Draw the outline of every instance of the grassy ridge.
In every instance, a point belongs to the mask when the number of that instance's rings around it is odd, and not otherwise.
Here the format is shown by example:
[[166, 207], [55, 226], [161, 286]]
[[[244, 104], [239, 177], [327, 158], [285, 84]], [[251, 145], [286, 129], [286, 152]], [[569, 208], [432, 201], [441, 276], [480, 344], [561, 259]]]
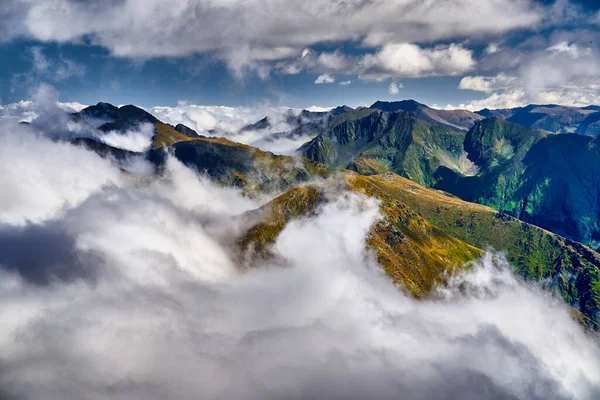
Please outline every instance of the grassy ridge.
[[[383, 218], [374, 225], [368, 234], [367, 243], [375, 252], [378, 261], [388, 275], [416, 297], [426, 296], [437, 283], [443, 282], [447, 273], [459, 268], [489, 249], [504, 251], [518, 273], [528, 280], [541, 281], [558, 291], [569, 304], [581, 312], [581, 317], [592, 327], [599, 322], [600, 298], [600, 255], [588, 248], [479, 204], [469, 203], [439, 191], [428, 189], [393, 173], [365, 176], [350, 172], [343, 175], [344, 184], [349, 190], [378, 198]], [[239, 244], [244, 251], [256, 250], [262, 258], [272, 256], [269, 245], [274, 242], [289, 220], [310, 215], [331, 196], [326, 196], [326, 185], [313, 184], [300, 186], [278, 197], [261, 209], [259, 221], [240, 239]]]
[[600, 255], [579, 243], [571, 241], [540, 228], [526, 223], [482, 205], [466, 202], [439, 191], [424, 188], [411, 181], [393, 174], [354, 179], [367, 179], [373, 184], [409, 206], [433, 224], [454, 237], [481, 249], [491, 248], [506, 252], [508, 259], [520, 275], [529, 280], [541, 281], [545, 280], [559, 291], [566, 301], [596, 323], [600, 321]]

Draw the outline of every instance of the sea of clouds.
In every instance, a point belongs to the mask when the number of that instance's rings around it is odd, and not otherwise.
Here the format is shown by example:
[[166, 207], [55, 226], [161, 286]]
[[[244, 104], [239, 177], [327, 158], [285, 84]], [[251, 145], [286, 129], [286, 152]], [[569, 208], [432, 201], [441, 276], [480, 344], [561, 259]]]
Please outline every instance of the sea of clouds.
[[[174, 125], [181, 123], [193, 129], [200, 135], [225, 137], [232, 141], [245, 144], [278, 154], [293, 155], [300, 146], [314, 138], [314, 132], [304, 132], [294, 135], [281, 134], [296, 128], [296, 124], [290, 124], [289, 115], [298, 116], [302, 110], [285, 107], [278, 107], [267, 104], [258, 104], [246, 107], [212, 106], [190, 104], [185, 102], [181, 102], [174, 106], [154, 106], [146, 110], [162, 121]], [[114, 147], [139, 152], [150, 149], [153, 130], [152, 124], [144, 124], [124, 135], [119, 132], [102, 132], [90, 128], [96, 128], [106, 121], [86, 121], [90, 124], [82, 124], [69, 118], [67, 114], [80, 111], [87, 106], [79, 103], [60, 102], [56, 91], [49, 85], [41, 85], [33, 91], [32, 100], [0, 105], [0, 119], [37, 123], [47, 134], [57, 130], [62, 137], [66, 131], [73, 132], [74, 137], [94, 137]], [[270, 120], [270, 127], [258, 130], [242, 130], [247, 126], [266, 117]], [[313, 106], [308, 108], [311, 111], [327, 112], [331, 109]]]
[[147, 162], [133, 158], [118, 165], [43, 129], [39, 124], [19, 125], [15, 119], [1, 119], [0, 124], [0, 358], [0, 399], [154, 399], [177, 398], [234, 399], [598, 399], [600, 394], [600, 348], [597, 336], [585, 332], [558, 298], [514, 277], [503, 256], [490, 253], [428, 300], [415, 300], [392, 283], [365, 245], [366, 234], [380, 216], [377, 200], [342, 192], [313, 216], [289, 223], [273, 245], [277, 260], [248, 269], [237, 252], [234, 238], [250, 226], [244, 213], [259, 207], [265, 202], [246, 198], [237, 190], [219, 186], [170, 158], [164, 175], [156, 178]]

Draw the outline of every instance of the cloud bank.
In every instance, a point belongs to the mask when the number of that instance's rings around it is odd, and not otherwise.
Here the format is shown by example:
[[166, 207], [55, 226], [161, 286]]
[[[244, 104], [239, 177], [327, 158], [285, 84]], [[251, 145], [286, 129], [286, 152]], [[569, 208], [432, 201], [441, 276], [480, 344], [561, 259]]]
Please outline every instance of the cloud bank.
[[490, 254], [427, 301], [413, 300], [391, 283], [365, 247], [366, 232], [380, 216], [376, 200], [342, 192], [314, 216], [289, 223], [273, 246], [278, 259], [248, 270], [238, 256], [232, 239], [250, 223], [243, 213], [261, 205], [232, 189], [219, 187], [174, 160], [169, 160], [165, 177], [148, 179], [140, 165], [128, 167], [131, 174], [123, 174], [115, 165], [82, 148], [52, 139], [6, 120], [0, 128], [3, 139], [0, 180], [3, 195], [0, 219], [0, 300], [0, 392], [4, 398], [160, 399], [167, 398], [245, 399], [302, 399], [307, 398], [364, 399], [435, 399], [446, 398], [533, 399], [595, 399], [600, 393], [600, 351], [597, 338], [586, 334], [559, 300], [513, 277], [504, 258]]
[[[382, 67], [389, 73], [405, 76], [417, 74], [422, 68], [425, 75], [444, 73], [448, 67], [445, 61], [439, 71], [434, 71], [430, 63], [436, 66], [445, 56], [438, 48], [422, 49], [419, 61], [413, 59], [407, 72], [395, 61], [390, 66], [388, 53], [395, 47], [404, 46], [400, 53], [412, 57], [418, 46], [435, 42], [459, 43], [466, 38], [483, 40], [487, 36], [538, 25], [546, 19], [547, 8], [532, 0], [442, 0], [424, 3], [416, 0], [356, 0], [342, 1], [316, 0], [306, 3], [289, 0], [179, 0], [168, 3], [158, 0], [139, 1], [133, 0], [97, 2], [88, 0], [18, 0], [1, 6], [0, 15], [4, 17], [3, 40], [9, 40], [20, 37], [46, 42], [73, 43], [87, 42], [104, 47], [114, 56], [140, 60], [158, 57], [181, 57], [197, 54], [208, 54], [224, 62], [239, 76], [250, 70], [263, 77], [281, 60], [304, 59], [309, 48], [323, 44], [351, 42], [377, 50], [371, 54], [371, 62]], [[317, 53], [310, 63], [326, 70], [320, 73], [331, 73], [349, 66], [348, 59], [353, 58], [338, 51]], [[299, 72], [300, 63], [286, 66], [289, 73]], [[453, 44], [448, 48], [454, 53], [461, 45]], [[452, 58], [465, 58], [468, 54], [453, 54]]]
[[597, 45], [587, 39], [587, 35], [582, 32], [582, 38], [575, 38], [572, 33], [558, 35], [545, 46], [539, 46], [528, 52], [521, 52], [509, 49], [496, 49], [490, 62], [498, 64], [505, 64], [509, 58], [517, 64], [506, 66], [509, 73], [501, 72], [491, 76], [475, 75], [462, 78], [457, 88], [485, 93], [488, 97], [459, 105], [458, 108], [466, 108], [472, 110], [479, 110], [483, 108], [510, 108], [532, 104], [560, 104], [570, 106], [584, 106], [600, 103], [600, 87], [597, 83], [598, 67], [600, 63], [600, 51]]

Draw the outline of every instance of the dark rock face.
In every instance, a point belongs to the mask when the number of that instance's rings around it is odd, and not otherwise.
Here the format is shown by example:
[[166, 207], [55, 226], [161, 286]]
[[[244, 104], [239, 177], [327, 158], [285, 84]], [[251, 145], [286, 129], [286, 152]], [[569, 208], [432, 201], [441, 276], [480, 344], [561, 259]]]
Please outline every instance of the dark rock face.
[[466, 177], [444, 168], [438, 170], [436, 188], [452, 193], [466, 200], [484, 204], [572, 239], [598, 248], [600, 234], [600, 154], [596, 139], [573, 134], [555, 135], [528, 129], [522, 126], [496, 118], [491, 118], [478, 123], [466, 136], [464, 146], [471, 160], [480, 167], [478, 176]]
[[264, 118], [260, 120], [255, 123], [251, 124], [245, 126], [240, 129], [240, 132], [254, 131], [263, 130], [271, 128], [271, 125], [269, 117], [264, 117]]
[[462, 145], [465, 135], [448, 128], [429, 124], [417, 118], [414, 113], [399, 111], [390, 113], [371, 109], [357, 109], [331, 119], [328, 128], [322, 133], [299, 149], [300, 153], [310, 159], [335, 168], [346, 168], [368, 175], [391, 171], [410, 178], [423, 185], [433, 185], [433, 175], [439, 166], [457, 162], [463, 152]]
[[182, 124], [178, 124], [173, 128], [177, 131], [189, 137], [193, 138], [202, 137], [201, 135], [200, 135], [194, 130]]

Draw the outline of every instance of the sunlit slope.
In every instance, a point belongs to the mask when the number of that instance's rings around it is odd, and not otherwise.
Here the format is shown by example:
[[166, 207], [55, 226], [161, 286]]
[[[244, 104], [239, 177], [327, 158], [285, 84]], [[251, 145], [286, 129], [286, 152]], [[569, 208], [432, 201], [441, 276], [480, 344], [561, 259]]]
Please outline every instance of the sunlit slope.
[[154, 140], [154, 148], [148, 154], [148, 159], [160, 168], [166, 160], [167, 154], [171, 154], [184, 164], [201, 173], [206, 173], [215, 180], [223, 184], [242, 188], [248, 193], [258, 192], [285, 191], [299, 183], [315, 178], [325, 178], [328, 174], [328, 170], [325, 166], [305, 158], [276, 155], [270, 152], [266, 152], [250, 146], [230, 141], [224, 138], [209, 138], [203, 137], [191, 138], [180, 133], [168, 125], [158, 123], [157, 128], [157, 134]]
[[[462, 267], [465, 263], [481, 254], [480, 250], [448, 235], [421, 217], [409, 207], [383, 192], [369, 194], [378, 197], [381, 202], [380, 209], [383, 218], [373, 226], [367, 238], [367, 242], [376, 255], [378, 261], [393, 279], [418, 297], [426, 296], [435, 284], [444, 278], [446, 272]], [[244, 251], [256, 251], [260, 257], [267, 257], [272, 255], [269, 245], [273, 243], [277, 236], [291, 219], [308, 216], [315, 212], [319, 205], [336, 196], [328, 181], [328, 185], [306, 185], [300, 186], [278, 197], [257, 211], [263, 217], [238, 241]], [[345, 189], [349, 184], [341, 175], [337, 180], [340, 189]]]
[[[600, 305], [600, 255], [586, 247], [482, 205], [466, 202], [438, 191], [425, 188], [409, 180], [392, 173], [372, 176], [363, 176], [353, 173], [346, 173], [327, 184], [340, 185], [355, 192], [380, 199], [383, 218], [371, 229], [367, 242], [386, 272], [396, 281], [418, 297], [426, 295], [436, 283], [442, 281], [446, 273], [477, 257], [483, 251], [491, 249], [505, 252], [518, 273], [526, 279], [544, 282], [557, 290], [569, 304], [581, 311], [591, 326], [597, 322]], [[262, 256], [270, 256], [270, 246], [289, 220], [311, 214], [330, 197], [331, 189], [328, 185], [304, 185], [296, 188], [275, 199], [260, 210], [262, 219], [252, 227], [239, 243], [244, 250], [250, 251], [254, 248]]]

